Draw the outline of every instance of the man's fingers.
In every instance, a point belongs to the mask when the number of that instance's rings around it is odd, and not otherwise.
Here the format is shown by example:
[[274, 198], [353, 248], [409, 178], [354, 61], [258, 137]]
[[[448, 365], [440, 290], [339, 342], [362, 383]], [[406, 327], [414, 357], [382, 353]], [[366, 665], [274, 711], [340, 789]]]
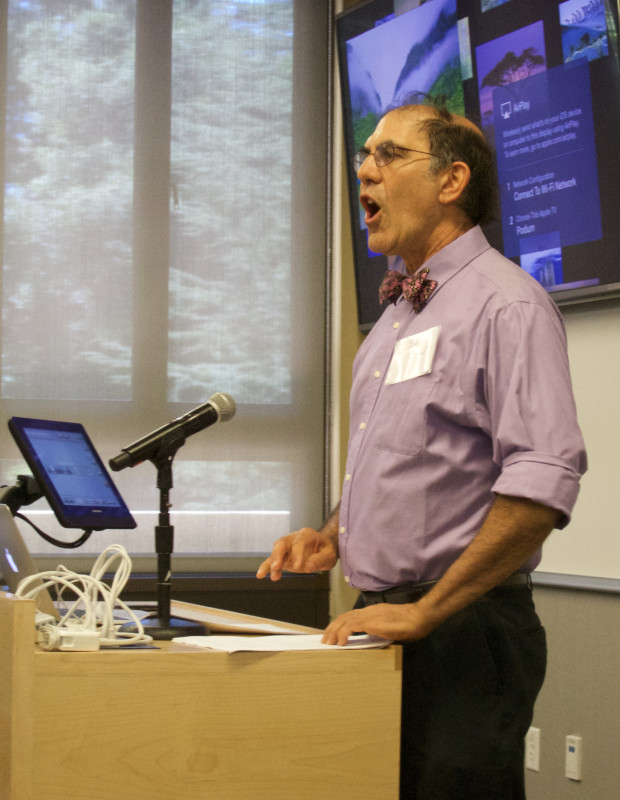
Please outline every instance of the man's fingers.
[[257, 573], [257, 578], [263, 578], [269, 575], [272, 581], [276, 581], [280, 579], [282, 575], [282, 564], [281, 559], [272, 557], [267, 559], [261, 564]]
[[274, 581], [281, 579], [282, 570], [288, 547], [284, 541], [280, 540], [274, 545], [271, 555], [261, 563], [257, 572], [257, 578], [263, 578], [270, 574], [271, 580]]
[[347, 644], [350, 635], [351, 635], [355, 632], [344, 626], [334, 630], [327, 629], [324, 633], [322, 640], [323, 644], [343, 646]]
[[256, 577], [260, 579], [264, 578], [271, 573], [271, 556], [261, 563], [256, 573]]
[[309, 573], [331, 568], [337, 559], [337, 555], [324, 536], [312, 529], [305, 528], [281, 538], [274, 544], [271, 555], [260, 564], [256, 574], [257, 578], [263, 578], [270, 574], [272, 580], [280, 580], [283, 569], [299, 573]]
[[342, 615], [332, 622], [326, 629], [323, 635], [322, 644], [345, 646], [349, 637], [355, 632], [359, 632], [359, 627], [355, 628], [354, 619], [350, 619], [356, 612], [349, 612], [346, 614]]

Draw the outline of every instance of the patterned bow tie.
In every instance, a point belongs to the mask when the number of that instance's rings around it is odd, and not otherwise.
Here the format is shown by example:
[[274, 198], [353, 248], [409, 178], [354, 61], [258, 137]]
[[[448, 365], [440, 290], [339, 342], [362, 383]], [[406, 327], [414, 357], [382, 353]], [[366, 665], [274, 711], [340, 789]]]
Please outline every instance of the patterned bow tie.
[[411, 302], [415, 312], [419, 313], [423, 308], [437, 285], [437, 281], [427, 279], [429, 268], [424, 268], [412, 277], [406, 276], [394, 270], [388, 270], [381, 284], [379, 291], [380, 304], [387, 300], [391, 303], [395, 303], [402, 294], [407, 301]]

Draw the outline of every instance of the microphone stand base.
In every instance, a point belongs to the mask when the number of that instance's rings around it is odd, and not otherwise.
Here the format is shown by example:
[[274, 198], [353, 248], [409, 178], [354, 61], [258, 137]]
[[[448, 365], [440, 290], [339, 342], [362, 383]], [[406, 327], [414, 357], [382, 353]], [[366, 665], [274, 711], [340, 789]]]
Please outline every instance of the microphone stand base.
[[[209, 630], [203, 624], [183, 619], [172, 617], [165, 623], [160, 620], [158, 615], [154, 614], [145, 618], [141, 621], [145, 634], [152, 636], [154, 640], [168, 641], [174, 638], [184, 636], [200, 636], [209, 635]], [[132, 623], [128, 623], [120, 627], [120, 631], [137, 632], [137, 627]]]

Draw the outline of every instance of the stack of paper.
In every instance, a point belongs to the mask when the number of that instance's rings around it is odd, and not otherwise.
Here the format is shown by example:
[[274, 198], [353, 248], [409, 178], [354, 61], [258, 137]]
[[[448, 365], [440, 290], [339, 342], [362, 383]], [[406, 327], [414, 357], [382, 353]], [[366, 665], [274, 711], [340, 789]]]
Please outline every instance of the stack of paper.
[[[229, 633], [234, 635], [183, 636], [175, 638], [173, 641], [202, 648], [229, 652], [251, 651], [324, 650], [361, 649], [386, 647], [390, 641], [364, 634], [349, 637], [347, 644], [343, 646], [321, 644], [323, 630], [241, 613], [179, 601], [171, 600], [171, 613], [176, 617], [204, 623], [210, 632]], [[252, 636], [240, 636], [241, 633], [256, 634]]]
[[278, 634], [265, 636], [240, 636], [236, 635], [194, 636], [177, 637], [173, 641], [193, 646], [230, 653], [246, 651], [271, 652], [309, 650], [341, 650], [377, 648], [385, 647], [391, 643], [386, 640], [361, 634], [349, 637], [348, 643], [344, 646], [321, 644], [322, 634], [297, 634], [285, 635]]

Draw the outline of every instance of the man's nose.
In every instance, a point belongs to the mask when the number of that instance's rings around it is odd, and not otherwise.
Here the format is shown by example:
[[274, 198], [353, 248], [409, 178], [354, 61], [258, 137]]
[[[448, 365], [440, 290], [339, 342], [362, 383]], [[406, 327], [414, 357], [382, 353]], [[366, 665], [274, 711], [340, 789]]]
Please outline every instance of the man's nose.
[[374, 155], [369, 153], [365, 160], [359, 168], [356, 175], [362, 184], [372, 182], [376, 182], [380, 180], [381, 174], [380, 170], [375, 161]]

